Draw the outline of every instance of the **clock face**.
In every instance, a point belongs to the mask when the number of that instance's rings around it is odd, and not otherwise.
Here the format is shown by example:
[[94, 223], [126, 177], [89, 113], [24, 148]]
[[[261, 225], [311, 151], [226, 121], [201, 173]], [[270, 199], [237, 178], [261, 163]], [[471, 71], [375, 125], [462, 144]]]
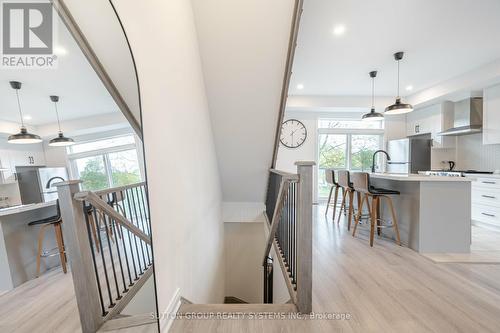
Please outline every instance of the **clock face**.
[[307, 132], [306, 128], [303, 123], [298, 120], [294, 119], [289, 119], [282, 124], [280, 141], [285, 147], [292, 148], [296, 148], [302, 145], [305, 141], [307, 137]]

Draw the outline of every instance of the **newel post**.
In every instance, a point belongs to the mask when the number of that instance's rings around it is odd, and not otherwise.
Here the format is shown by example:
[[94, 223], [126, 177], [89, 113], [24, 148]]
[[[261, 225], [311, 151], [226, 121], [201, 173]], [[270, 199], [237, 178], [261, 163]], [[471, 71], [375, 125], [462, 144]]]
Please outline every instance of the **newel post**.
[[312, 312], [312, 231], [313, 211], [312, 207], [313, 199], [313, 168], [315, 163], [311, 161], [299, 161], [295, 163], [299, 177], [298, 203], [297, 248], [298, 257], [297, 264], [297, 303], [298, 311], [303, 314]]
[[66, 253], [71, 270], [82, 330], [84, 333], [97, 331], [103, 322], [97, 286], [88, 234], [82, 202], [74, 199], [74, 194], [80, 191], [80, 180], [71, 180], [54, 184], [57, 188], [62, 220], [62, 229]]

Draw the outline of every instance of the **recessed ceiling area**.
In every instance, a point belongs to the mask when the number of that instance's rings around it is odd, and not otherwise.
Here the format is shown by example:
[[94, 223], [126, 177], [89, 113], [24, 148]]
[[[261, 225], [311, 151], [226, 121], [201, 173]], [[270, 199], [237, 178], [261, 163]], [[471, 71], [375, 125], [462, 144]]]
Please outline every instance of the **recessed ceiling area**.
[[53, 104], [49, 99], [49, 95], [59, 95], [58, 111], [62, 122], [82, 118], [98, 115], [121, 112], [76, 43], [62, 22], [58, 19], [57, 31], [55, 43], [55, 52], [58, 57], [58, 65], [56, 69], [0, 69], [0, 120], [15, 122], [20, 122], [16, 99], [14, 90], [9, 86], [9, 81], [22, 81], [22, 88], [19, 92], [22, 110], [25, 117], [25, 124], [37, 126], [49, 124], [57, 122]]
[[405, 55], [401, 63], [401, 96], [407, 96], [500, 59], [500, 6], [500, 0], [471, 1], [467, 0], [378, 0], [364, 1], [342, 0], [305, 0], [299, 33], [290, 88], [290, 95], [301, 95], [368, 96], [371, 91], [371, 83], [368, 73], [372, 70], [378, 70], [375, 93], [379, 96], [395, 96], [397, 86], [397, 65], [393, 57], [395, 51], [404, 51]]

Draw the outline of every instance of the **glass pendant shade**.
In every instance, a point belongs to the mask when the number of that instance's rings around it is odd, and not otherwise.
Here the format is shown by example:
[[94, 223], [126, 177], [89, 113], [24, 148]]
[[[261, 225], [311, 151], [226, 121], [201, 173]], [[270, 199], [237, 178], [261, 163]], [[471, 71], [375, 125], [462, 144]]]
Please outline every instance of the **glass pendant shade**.
[[39, 135], [33, 134], [28, 132], [24, 124], [24, 122], [20, 102], [19, 95], [19, 91], [21, 88], [21, 82], [15, 81], [9, 81], [11, 87], [16, 91], [16, 95], [18, 107], [18, 109], [20, 116], [21, 123], [20, 132], [9, 136], [8, 139], [8, 143], [17, 144], [30, 144], [43, 142]]
[[403, 58], [404, 52], [398, 52], [394, 54], [394, 58], [397, 62], [397, 96], [394, 104], [390, 105], [391, 106], [386, 107], [384, 114], [391, 115], [405, 114], [413, 111], [413, 107], [411, 104], [403, 103], [401, 102], [400, 91], [400, 61]]

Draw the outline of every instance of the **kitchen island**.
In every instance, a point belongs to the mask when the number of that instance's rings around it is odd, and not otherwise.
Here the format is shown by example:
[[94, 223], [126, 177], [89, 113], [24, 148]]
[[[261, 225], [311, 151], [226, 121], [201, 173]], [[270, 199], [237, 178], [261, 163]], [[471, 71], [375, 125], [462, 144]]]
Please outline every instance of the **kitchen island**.
[[[401, 194], [392, 196], [397, 216], [402, 244], [421, 253], [470, 253], [471, 233], [471, 178], [465, 177], [455, 177], [399, 174], [373, 173], [370, 177], [372, 186], [400, 191]], [[383, 219], [390, 219], [389, 207], [382, 198], [381, 215]], [[395, 239], [393, 228], [382, 228], [381, 235]]]
[[[56, 214], [55, 200], [51, 202], [25, 205], [0, 209], [0, 294], [10, 290], [23, 283], [36, 277], [36, 263], [37, 247], [39, 226], [28, 226], [29, 222], [49, 217]], [[54, 267], [60, 264], [58, 255], [53, 257], [43, 258], [41, 264], [41, 273]], [[44, 241], [44, 249], [51, 249], [56, 247], [55, 235], [51, 227], [46, 230]]]

